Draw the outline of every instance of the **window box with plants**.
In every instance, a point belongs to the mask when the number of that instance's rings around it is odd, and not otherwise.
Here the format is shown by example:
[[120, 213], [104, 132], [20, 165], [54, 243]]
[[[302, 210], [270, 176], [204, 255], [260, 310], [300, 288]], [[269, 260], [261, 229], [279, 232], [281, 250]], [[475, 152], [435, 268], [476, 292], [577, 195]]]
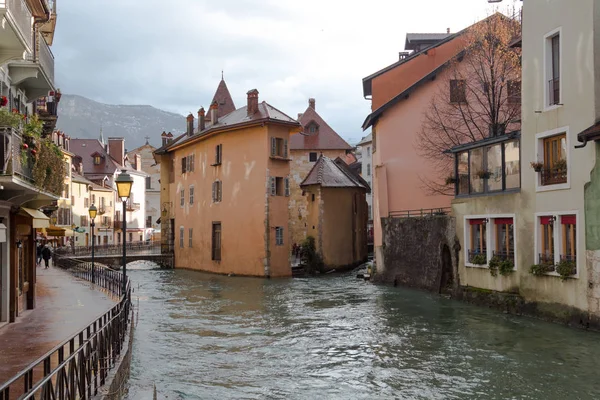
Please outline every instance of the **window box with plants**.
[[508, 258], [503, 258], [496, 255], [491, 258], [489, 262], [488, 267], [492, 276], [497, 276], [499, 272], [499, 275], [506, 276], [510, 274], [514, 271], [514, 263], [512, 259]]
[[477, 172], [477, 176], [481, 179], [488, 179], [492, 176], [491, 172], [490, 172], [486, 170], [481, 170]]
[[530, 164], [532, 168], [533, 168], [535, 172], [541, 172], [544, 166], [545, 165], [541, 162], [531, 162]]
[[487, 257], [485, 253], [474, 253], [470, 255], [470, 263], [475, 265], [482, 266], [487, 264]]
[[561, 279], [565, 280], [577, 273], [576, 262], [573, 260], [561, 259], [556, 265], [555, 271], [559, 274]]

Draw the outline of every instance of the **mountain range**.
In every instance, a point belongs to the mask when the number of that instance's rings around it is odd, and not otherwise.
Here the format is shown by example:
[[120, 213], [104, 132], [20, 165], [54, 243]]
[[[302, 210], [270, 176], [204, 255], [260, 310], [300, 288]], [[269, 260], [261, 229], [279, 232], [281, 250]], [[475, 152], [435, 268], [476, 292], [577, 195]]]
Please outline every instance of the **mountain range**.
[[171, 132], [175, 135], [184, 131], [186, 127], [185, 117], [176, 113], [164, 111], [148, 105], [112, 105], [100, 103], [84, 97], [76, 95], [63, 94], [59, 103], [57, 128], [67, 134], [72, 138], [99, 138], [101, 131], [105, 140], [109, 137], [124, 137], [127, 149], [132, 150], [144, 144], [148, 135], [150, 144], [159, 148], [161, 144], [160, 134], [164, 131]]

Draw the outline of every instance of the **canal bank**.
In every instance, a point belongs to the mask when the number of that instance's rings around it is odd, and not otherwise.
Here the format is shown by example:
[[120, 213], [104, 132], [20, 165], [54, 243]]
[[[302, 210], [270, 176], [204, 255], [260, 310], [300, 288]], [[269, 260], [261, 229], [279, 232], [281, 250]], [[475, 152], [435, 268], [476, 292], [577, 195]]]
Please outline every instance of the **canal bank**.
[[600, 398], [600, 389], [596, 384], [600, 367], [600, 352], [595, 334], [531, 319], [521, 318], [421, 291], [372, 284], [356, 279], [354, 274], [334, 274], [306, 279], [281, 279], [273, 280], [220, 276], [180, 270], [131, 270], [130, 275], [139, 298], [139, 318], [131, 368], [128, 399], [151, 399], [155, 383], [159, 398], [285, 398], [294, 399], [321, 398], [502, 399], [506, 398], [557, 399], [571, 398], [590, 399]]

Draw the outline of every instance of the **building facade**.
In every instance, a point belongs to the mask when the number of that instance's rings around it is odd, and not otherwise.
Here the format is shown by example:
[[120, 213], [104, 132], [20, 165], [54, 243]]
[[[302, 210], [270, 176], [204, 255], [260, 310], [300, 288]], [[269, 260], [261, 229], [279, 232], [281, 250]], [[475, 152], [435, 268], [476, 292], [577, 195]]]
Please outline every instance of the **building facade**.
[[207, 271], [216, 273], [274, 277], [291, 275], [288, 215], [290, 164], [287, 145], [290, 134], [300, 131], [300, 124], [266, 102], [259, 102], [257, 89], [247, 93], [247, 105], [223, 116], [218, 115], [219, 104], [215, 100], [211, 105], [209, 126], [206, 122], [204, 108], [198, 112], [198, 129], [194, 130], [194, 117], [190, 114], [187, 118], [188, 128], [186, 133], [169, 142], [154, 153], [161, 166], [161, 225], [162, 241], [166, 248], [174, 248], [175, 267]]
[[[368, 184], [372, 188], [373, 178], [372, 139], [372, 133], [363, 138], [357, 145], [360, 149], [361, 176]], [[367, 233], [368, 241], [371, 245], [373, 242], [373, 210], [372, 206], [373, 202], [373, 196], [371, 191], [369, 190], [366, 195], [366, 199], [368, 207], [368, 212]]]
[[290, 139], [291, 176], [290, 185], [290, 217], [291, 242], [300, 245], [306, 239], [309, 229], [307, 218], [308, 214], [308, 203], [300, 185], [314, 166], [321, 155], [333, 159], [340, 157], [345, 160], [353, 148], [333, 130], [316, 111], [316, 103], [314, 98], [310, 98], [305, 112], [298, 115], [298, 121], [302, 124], [303, 130], [299, 135], [293, 135]]

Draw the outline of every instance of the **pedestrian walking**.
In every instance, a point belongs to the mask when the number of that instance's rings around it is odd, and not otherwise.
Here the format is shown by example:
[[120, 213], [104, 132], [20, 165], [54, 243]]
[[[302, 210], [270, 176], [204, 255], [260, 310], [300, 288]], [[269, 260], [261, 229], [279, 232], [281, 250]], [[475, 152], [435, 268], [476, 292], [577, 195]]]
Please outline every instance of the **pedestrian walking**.
[[42, 252], [42, 256], [44, 260], [46, 270], [47, 269], [49, 268], [49, 260], [50, 260], [52, 256], [52, 252], [48, 244], [46, 244], [43, 249]]
[[41, 242], [39, 242], [36, 249], [36, 266], [39, 266], [41, 262], [42, 258], [42, 251], [44, 247]]

